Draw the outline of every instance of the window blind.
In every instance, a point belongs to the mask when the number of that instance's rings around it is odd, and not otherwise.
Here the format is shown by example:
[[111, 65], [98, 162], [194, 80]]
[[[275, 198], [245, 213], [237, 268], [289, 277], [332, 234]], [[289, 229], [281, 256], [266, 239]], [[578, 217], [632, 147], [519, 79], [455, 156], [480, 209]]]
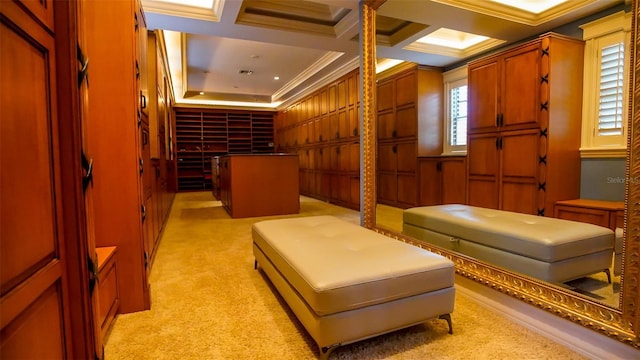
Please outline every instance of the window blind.
[[623, 131], [622, 127], [623, 121], [623, 100], [624, 60], [624, 44], [623, 42], [602, 48], [601, 54], [600, 75], [600, 99], [597, 131], [599, 136], [622, 135]]
[[467, 85], [456, 87], [450, 90], [450, 112], [451, 116], [450, 129], [450, 146], [457, 146], [466, 145], [467, 137]]

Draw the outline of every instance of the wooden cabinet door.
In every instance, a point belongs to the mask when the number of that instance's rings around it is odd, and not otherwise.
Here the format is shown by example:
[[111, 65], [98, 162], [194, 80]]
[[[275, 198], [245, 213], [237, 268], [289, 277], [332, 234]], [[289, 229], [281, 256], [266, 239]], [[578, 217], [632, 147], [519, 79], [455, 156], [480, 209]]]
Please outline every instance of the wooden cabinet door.
[[395, 128], [392, 134], [393, 137], [403, 138], [404, 137], [417, 137], [417, 114], [415, 105], [404, 108], [396, 110], [395, 119]]
[[441, 163], [441, 179], [442, 183], [441, 192], [441, 200], [443, 204], [464, 204], [466, 201], [466, 184], [467, 180], [466, 171], [466, 157], [457, 157], [451, 158], [443, 159]]
[[383, 143], [378, 145], [378, 154], [377, 171], [395, 172], [397, 170], [398, 166], [396, 152], [397, 154], [397, 145], [395, 144]]
[[397, 201], [397, 192], [398, 186], [397, 177], [396, 173], [385, 172], [379, 171], [378, 173], [376, 186], [378, 191], [378, 200], [380, 203], [395, 204]]
[[397, 202], [402, 206], [409, 207], [417, 205], [417, 176], [414, 174], [398, 174], [397, 179]]
[[499, 88], [499, 65], [497, 59], [492, 59], [469, 67], [468, 80], [468, 93], [469, 109], [471, 109], [468, 114], [468, 130], [469, 134], [480, 132], [497, 131], [498, 102]]
[[349, 131], [349, 136], [354, 138], [358, 138], [359, 136], [359, 108], [356, 106], [351, 106], [353, 107], [349, 107], [348, 111]]
[[501, 106], [501, 130], [504, 131], [512, 129], [538, 126], [538, 115], [540, 111], [540, 85], [541, 81], [549, 81], [549, 79], [541, 80], [540, 71], [540, 57], [539, 43], [536, 42], [528, 46], [513, 51], [504, 56], [502, 66], [503, 70], [502, 73], [500, 102]]
[[417, 146], [415, 142], [407, 142], [405, 143], [399, 143], [395, 145], [395, 150], [393, 147], [392, 150], [396, 155], [397, 159], [397, 171], [404, 172], [417, 173]]
[[400, 107], [408, 105], [415, 104], [416, 100], [417, 92], [416, 71], [411, 71], [406, 74], [399, 77], [395, 79], [395, 106]]
[[337, 137], [340, 139], [345, 139], [349, 137], [350, 136], [349, 125], [348, 113], [346, 109], [344, 110], [340, 110], [338, 113], [338, 119], [339, 127]]
[[376, 122], [377, 132], [377, 138], [381, 140], [387, 139], [391, 139], [394, 137], [396, 125], [395, 124], [395, 114], [392, 112], [386, 112], [384, 113], [378, 113]]
[[378, 112], [387, 110], [391, 110], [393, 107], [394, 96], [393, 87], [393, 80], [387, 80], [385, 81], [381, 81], [377, 86], [377, 92], [376, 101], [377, 105], [376, 107]]
[[419, 199], [418, 205], [424, 206], [441, 204], [442, 192], [441, 193], [442, 183], [442, 179], [440, 169], [442, 163], [439, 158], [432, 158], [428, 159], [418, 159]]
[[500, 186], [501, 190], [500, 209], [510, 211], [532, 214], [537, 214], [538, 176], [539, 160], [538, 151], [539, 130], [525, 130], [523, 131], [518, 131], [502, 133], [500, 143], [501, 173]]
[[499, 205], [499, 156], [497, 144], [498, 138], [496, 134], [484, 134], [480, 135], [470, 135], [467, 147], [468, 151], [467, 192], [467, 201], [468, 205], [497, 209]]
[[[77, 179], [83, 175], [79, 162], [79, 145], [78, 124], [78, 77], [79, 62], [68, 57], [82, 43], [73, 36], [58, 40], [53, 28], [54, 13], [67, 15], [56, 19], [56, 24], [75, 29], [75, 19], [64, 18], [75, 10], [75, 4], [65, 2], [53, 3], [30, 2], [22, 4], [15, 2], [3, 2], [0, 6], [0, 65], [0, 146], [2, 157], [0, 164], [1, 183], [0, 194], [0, 279], [2, 315], [0, 319], [0, 359], [27, 358], [39, 359], [60, 358], [101, 358], [99, 328], [92, 324], [92, 310], [87, 287], [87, 254], [93, 258], [94, 248], [92, 244], [80, 244], [85, 240], [84, 205]], [[48, 28], [41, 26], [36, 17], [50, 24]], [[58, 88], [75, 89], [61, 95]], [[66, 76], [59, 76], [61, 68], [66, 68]], [[27, 5], [34, 13], [30, 14], [22, 5]]]

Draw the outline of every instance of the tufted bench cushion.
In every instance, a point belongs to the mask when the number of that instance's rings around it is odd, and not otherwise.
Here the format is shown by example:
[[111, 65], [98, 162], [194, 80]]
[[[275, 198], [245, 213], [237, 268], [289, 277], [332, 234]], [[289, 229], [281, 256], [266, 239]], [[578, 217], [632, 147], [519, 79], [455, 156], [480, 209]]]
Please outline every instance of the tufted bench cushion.
[[453, 311], [455, 290], [454, 285], [454, 266], [451, 261], [439, 255], [332, 216], [313, 216], [260, 221], [254, 224], [252, 230], [254, 256], [298, 318], [323, 351], [330, 347], [356, 341], [442, 316], [450, 322], [449, 314]]
[[403, 233], [457, 251], [482, 260], [552, 282], [562, 282], [607, 269], [611, 266], [611, 257], [613, 253], [614, 237], [610, 229], [590, 224], [566, 220], [498, 210], [455, 204], [407, 208], [403, 214]]

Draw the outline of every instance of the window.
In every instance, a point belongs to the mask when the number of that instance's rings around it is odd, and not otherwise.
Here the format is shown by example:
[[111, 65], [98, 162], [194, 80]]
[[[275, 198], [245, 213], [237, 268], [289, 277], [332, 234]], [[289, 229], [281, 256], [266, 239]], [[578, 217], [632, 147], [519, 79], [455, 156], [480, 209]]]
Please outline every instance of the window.
[[628, 59], [627, 52], [630, 36], [631, 16], [622, 11], [581, 26], [585, 43], [585, 58], [583, 84], [583, 115], [581, 151], [582, 157], [626, 157], [626, 140], [628, 116]]
[[468, 108], [467, 93], [467, 66], [462, 67], [449, 71], [443, 74], [445, 93], [445, 117], [443, 155], [462, 154], [466, 153], [467, 131], [467, 112]]

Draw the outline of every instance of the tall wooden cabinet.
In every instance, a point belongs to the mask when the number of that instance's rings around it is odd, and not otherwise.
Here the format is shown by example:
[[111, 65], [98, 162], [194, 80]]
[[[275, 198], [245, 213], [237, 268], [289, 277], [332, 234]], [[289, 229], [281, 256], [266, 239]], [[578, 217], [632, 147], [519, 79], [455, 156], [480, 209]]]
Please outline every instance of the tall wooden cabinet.
[[554, 203], [558, 200], [577, 198], [579, 194], [580, 162], [579, 154], [581, 115], [581, 90], [583, 59], [583, 42], [553, 34], [545, 34], [536, 39], [501, 53], [470, 63], [468, 80], [469, 102], [468, 137], [468, 174], [467, 203], [471, 205], [541, 215], [552, 216]]
[[298, 153], [299, 158], [300, 194], [312, 197], [354, 209], [359, 209], [360, 199], [359, 106], [358, 69], [349, 72], [278, 113], [275, 119], [276, 137], [276, 148], [278, 152]]
[[404, 208], [418, 205], [418, 156], [439, 155], [442, 149], [443, 80], [441, 70], [415, 65], [409, 68], [387, 76], [380, 74], [377, 86], [377, 148], [378, 152], [377, 167], [377, 198], [379, 203]]
[[147, 33], [144, 14], [138, 0], [112, 2], [86, 1], [87, 51], [90, 61], [88, 133], [93, 150], [94, 176], [94, 220], [97, 246], [116, 246], [118, 253], [118, 290], [120, 303], [119, 310], [124, 313], [150, 309], [150, 294], [147, 263], [146, 240], [149, 229], [146, 222], [148, 214], [146, 200], [152, 186], [149, 138], [148, 93], [146, 67]]

